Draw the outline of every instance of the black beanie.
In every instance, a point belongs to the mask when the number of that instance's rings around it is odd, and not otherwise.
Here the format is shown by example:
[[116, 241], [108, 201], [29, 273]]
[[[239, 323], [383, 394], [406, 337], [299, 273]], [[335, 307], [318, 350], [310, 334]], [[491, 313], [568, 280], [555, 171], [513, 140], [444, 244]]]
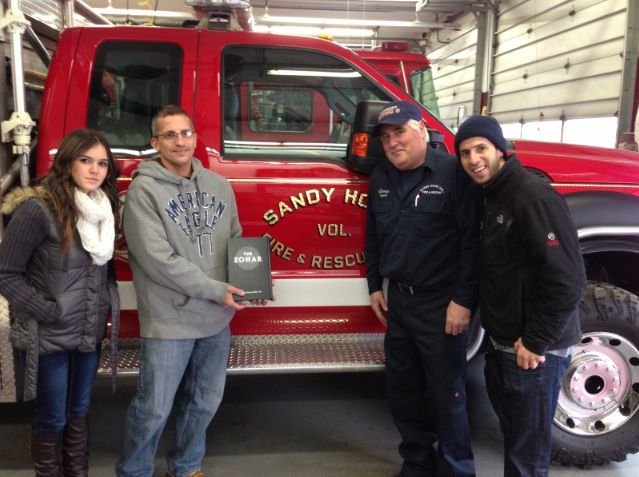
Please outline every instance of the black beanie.
[[492, 117], [479, 115], [473, 115], [463, 122], [459, 128], [454, 140], [455, 153], [460, 160], [460, 145], [464, 140], [475, 137], [482, 137], [490, 141], [498, 150], [502, 151], [504, 155], [504, 159], [508, 157], [507, 142], [503, 135], [502, 129], [497, 120]]

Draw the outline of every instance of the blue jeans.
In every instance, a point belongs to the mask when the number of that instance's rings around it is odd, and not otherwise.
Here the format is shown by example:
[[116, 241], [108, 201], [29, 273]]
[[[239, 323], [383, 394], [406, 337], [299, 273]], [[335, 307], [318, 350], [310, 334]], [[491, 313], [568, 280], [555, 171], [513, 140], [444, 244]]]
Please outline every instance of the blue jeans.
[[536, 369], [525, 370], [517, 365], [517, 354], [495, 350], [491, 348], [487, 354], [485, 371], [487, 390], [491, 398], [491, 402], [500, 421], [500, 425], [504, 438], [504, 477], [548, 477], [552, 444], [551, 429], [564, 374], [571, 361], [571, 356], [563, 358], [550, 354], [545, 355], [546, 362], [538, 364]]
[[201, 461], [205, 453], [206, 431], [221, 401], [225, 383], [227, 362], [230, 350], [230, 331], [228, 326], [217, 335], [199, 339], [164, 339], [142, 338], [139, 357], [140, 369], [137, 392], [128, 409], [126, 420], [123, 456], [116, 462], [116, 474], [121, 477], [151, 477], [154, 469], [153, 463], [160, 437], [175, 400], [176, 414], [176, 427], [174, 441], [166, 457], [168, 473], [175, 477], [184, 477], [201, 469]]
[[37, 432], [47, 434], [54, 434], [63, 430], [68, 418], [85, 416], [89, 411], [91, 391], [98, 367], [101, 352], [99, 348], [93, 352], [63, 351], [38, 356], [38, 374], [36, 400], [36, 416], [33, 428]]

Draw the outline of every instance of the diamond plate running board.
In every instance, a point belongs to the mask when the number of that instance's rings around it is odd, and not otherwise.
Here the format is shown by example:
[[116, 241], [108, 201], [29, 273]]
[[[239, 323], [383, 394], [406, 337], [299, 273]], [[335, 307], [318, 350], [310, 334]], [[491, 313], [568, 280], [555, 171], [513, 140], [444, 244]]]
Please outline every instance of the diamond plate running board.
[[[368, 371], [383, 370], [385, 361], [383, 346], [384, 333], [372, 334], [274, 335], [244, 336], [233, 336], [227, 370], [229, 374], [303, 373]], [[119, 339], [118, 375], [134, 375], [138, 373], [138, 361], [139, 339]], [[109, 342], [105, 339], [98, 375], [111, 375]]]

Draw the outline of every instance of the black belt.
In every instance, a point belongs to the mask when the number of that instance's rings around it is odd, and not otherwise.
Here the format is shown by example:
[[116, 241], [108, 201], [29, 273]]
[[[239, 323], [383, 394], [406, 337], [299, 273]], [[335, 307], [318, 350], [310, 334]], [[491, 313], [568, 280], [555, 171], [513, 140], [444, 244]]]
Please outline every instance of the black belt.
[[423, 294], [449, 290], [453, 284], [440, 284], [428, 286], [412, 286], [396, 282], [394, 280], [390, 280], [390, 283], [398, 288], [402, 293], [407, 294]]

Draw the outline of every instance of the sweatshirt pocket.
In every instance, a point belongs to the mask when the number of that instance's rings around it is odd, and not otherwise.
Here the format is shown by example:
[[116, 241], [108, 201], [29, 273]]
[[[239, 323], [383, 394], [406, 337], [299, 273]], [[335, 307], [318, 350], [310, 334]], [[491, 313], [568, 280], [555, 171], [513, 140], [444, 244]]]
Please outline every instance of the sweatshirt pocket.
[[146, 292], [150, 315], [155, 319], [175, 321], [178, 309], [189, 305], [190, 297], [172, 289], [163, 286], [149, 279], [146, 283]]
[[[153, 319], [176, 322], [189, 323], [196, 323], [213, 322], [218, 314], [226, 310], [213, 300], [189, 296], [173, 289], [165, 287], [151, 280], [146, 281], [146, 292], [150, 314]], [[226, 281], [226, 267], [217, 267], [205, 271], [206, 275], [211, 279], [222, 282]]]

